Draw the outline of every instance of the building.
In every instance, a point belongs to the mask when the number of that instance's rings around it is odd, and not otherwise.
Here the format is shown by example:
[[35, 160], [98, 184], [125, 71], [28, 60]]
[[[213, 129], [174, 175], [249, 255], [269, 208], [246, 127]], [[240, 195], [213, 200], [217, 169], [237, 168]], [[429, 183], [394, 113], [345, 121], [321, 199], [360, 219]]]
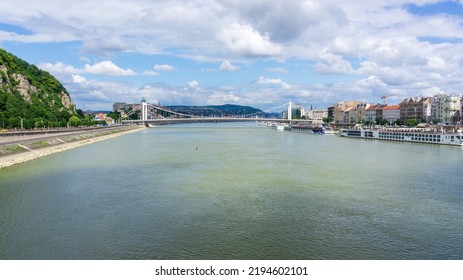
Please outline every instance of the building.
[[460, 106], [460, 124], [463, 123], [463, 96], [461, 97]]
[[323, 119], [326, 118], [328, 118], [328, 109], [311, 109], [313, 110], [308, 110], [305, 115], [307, 119], [312, 120], [312, 123], [316, 124], [320, 124], [323, 123]]
[[368, 103], [363, 103], [358, 104], [354, 112], [351, 113], [350, 116], [351, 123], [360, 123], [364, 122], [366, 111], [366, 109], [370, 106], [372, 106]]
[[329, 107], [328, 106], [327, 111], [329, 122], [333, 122], [335, 118], [335, 111], [336, 107], [333, 105]]
[[[113, 104], [113, 111], [116, 112], [127, 111], [129, 108], [132, 108], [132, 104], [129, 104], [121, 102], [118, 102]], [[130, 111], [132, 109], [128, 110]]]
[[335, 113], [337, 113], [335, 119], [335, 123], [345, 124], [348, 123], [348, 110], [350, 109], [346, 109], [344, 110], [340, 110]]
[[97, 113], [94, 117], [95, 120], [98, 121], [105, 121], [107, 117], [106, 114], [99, 112], [101, 113]]
[[299, 104], [292, 110], [292, 117], [296, 119], [302, 118], [305, 114], [305, 111], [303, 106]]
[[351, 111], [356, 109], [358, 105], [364, 103], [361, 101], [341, 101], [331, 106], [334, 107], [334, 113], [333, 120], [335, 123], [339, 123], [343, 124], [348, 123], [355, 122], [358, 117], [357, 112], [351, 112]]
[[415, 120], [418, 122], [430, 122], [431, 118], [432, 109], [431, 102], [431, 97], [418, 97], [416, 98], [406, 98], [399, 104], [400, 108], [400, 118], [405, 124], [409, 120]]
[[388, 122], [389, 124], [393, 124], [394, 123], [398, 120], [400, 119], [400, 105], [392, 105], [388, 106], [385, 106], [383, 109], [383, 113], [382, 118]]
[[447, 124], [456, 124], [460, 119], [462, 107], [462, 102], [461, 104], [462, 98], [459, 96], [451, 96], [447, 94], [436, 94], [432, 99], [432, 107], [431, 111], [432, 121], [437, 122], [441, 122]]
[[358, 118], [358, 113], [357, 108], [352, 106], [353, 107], [349, 107], [345, 110], [344, 119], [344, 123], [356, 123], [356, 122]]
[[382, 121], [383, 119], [383, 109], [386, 105], [377, 104], [375, 105], [370, 105], [365, 109], [365, 113], [364, 118], [363, 117], [364, 122], [376, 123]]

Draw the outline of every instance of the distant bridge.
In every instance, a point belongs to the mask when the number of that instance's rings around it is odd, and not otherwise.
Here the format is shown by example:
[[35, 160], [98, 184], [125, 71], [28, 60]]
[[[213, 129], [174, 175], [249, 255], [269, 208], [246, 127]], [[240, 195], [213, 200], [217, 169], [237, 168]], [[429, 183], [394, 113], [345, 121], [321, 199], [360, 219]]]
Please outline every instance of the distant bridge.
[[285, 119], [265, 118], [257, 118], [235, 117], [237, 118], [229, 117], [199, 117], [197, 118], [171, 118], [159, 119], [137, 120], [122, 120], [122, 123], [127, 124], [151, 124], [155, 125], [170, 124], [193, 123], [198, 123], [231, 122], [248, 122], [252, 121], [257, 122], [294, 122], [292, 123], [298, 122], [311, 123], [313, 120], [296, 119], [298, 120]]
[[130, 115], [140, 110], [140, 119], [134, 120], [123, 119], [121, 123], [128, 124], [143, 124], [147, 125], [178, 124], [183, 123], [228, 122], [247, 122], [251, 121], [262, 122], [300, 122], [311, 123], [311, 120], [304, 120], [302, 119], [292, 120], [292, 102], [289, 102], [266, 111], [270, 111], [287, 106], [286, 114], [287, 118], [285, 119], [281, 118], [268, 118], [258, 117], [258, 115], [263, 113], [255, 113], [248, 115], [244, 115], [237, 117], [231, 117], [227, 116], [221, 117], [205, 117], [179, 113], [163, 107], [147, 103], [145, 99], [143, 98], [140, 104], [124, 115], [128, 117]]

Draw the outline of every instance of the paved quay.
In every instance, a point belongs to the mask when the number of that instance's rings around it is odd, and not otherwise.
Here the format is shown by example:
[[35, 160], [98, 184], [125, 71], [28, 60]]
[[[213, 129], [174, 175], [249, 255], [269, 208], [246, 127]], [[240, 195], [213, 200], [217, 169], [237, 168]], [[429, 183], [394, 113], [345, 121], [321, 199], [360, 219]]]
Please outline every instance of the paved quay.
[[[18, 136], [14, 136], [8, 139], [9, 143], [13, 142], [17, 145], [25, 149], [25, 152], [18, 153], [2, 156], [0, 156], [0, 169], [2, 169], [13, 165], [22, 163], [42, 157], [52, 154], [68, 150], [108, 139], [135, 132], [145, 129], [144, 127], [136, 126], [138, 127], [131, 128], [108, 134], [86, 138], [90, 133], [80, 132], [80, 136], [84, 137], [84, 139], [71, 142], [66, 142], [60, 139], [66, 134], [52, 135], [48, 135], [45, 137], [39, 137], [36, 135], [28, 137]], [[56, 140], [60, 143], [55, 145], [37, 148], [30, 148], [25, 145], [21, 144], [22, 142], [26, 143], [32, 141], [39, 140], [42, 139], [49, 139]], [[76, 131], [71, 134], [76, 136]], [[92, 133], [96, 133], [93, 130]], [[1, 144], [4, 141], [0, 141]], [[69, 138], [69, 134], [67, 134]]]

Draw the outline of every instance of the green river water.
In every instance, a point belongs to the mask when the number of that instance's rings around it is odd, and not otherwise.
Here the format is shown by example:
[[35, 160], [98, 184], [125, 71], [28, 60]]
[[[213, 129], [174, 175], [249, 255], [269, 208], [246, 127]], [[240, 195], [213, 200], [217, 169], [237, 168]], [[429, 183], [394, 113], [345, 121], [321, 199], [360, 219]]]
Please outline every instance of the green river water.
[[0, 259], [463, 259], [463, 150], [458, 147], [351, 139], [336, 136], [281, 132], [249, 123], [161, 126], [100, 142], [0, 170]]

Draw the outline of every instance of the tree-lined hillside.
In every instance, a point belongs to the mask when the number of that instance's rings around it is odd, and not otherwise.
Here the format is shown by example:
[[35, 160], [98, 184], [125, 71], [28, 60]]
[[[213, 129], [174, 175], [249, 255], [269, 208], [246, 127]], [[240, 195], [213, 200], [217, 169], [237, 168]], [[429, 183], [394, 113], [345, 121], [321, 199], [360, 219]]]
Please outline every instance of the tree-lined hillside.
[[71, 116], [76, 113], [75, 105], [71, 101], [69, 94], [60, 82], [47, 72], [41, 70], [36, 67], [1, 49], [0, 50], [0, 128], [15, 128], [19, 127], [30, 128], [51, 127], [66, 126]]
[[238, 116], [247, 115], [249, 116], [255, 114], [264, 113], [260, 110], [249, 106], [245, 106], [230, 104], [223, 105], [219, 105], [199, 106], [166, 106], [170, 109], [177, 112], [187, 114], [199, 116], [219, 116], [217, 117], [224, 116]]

